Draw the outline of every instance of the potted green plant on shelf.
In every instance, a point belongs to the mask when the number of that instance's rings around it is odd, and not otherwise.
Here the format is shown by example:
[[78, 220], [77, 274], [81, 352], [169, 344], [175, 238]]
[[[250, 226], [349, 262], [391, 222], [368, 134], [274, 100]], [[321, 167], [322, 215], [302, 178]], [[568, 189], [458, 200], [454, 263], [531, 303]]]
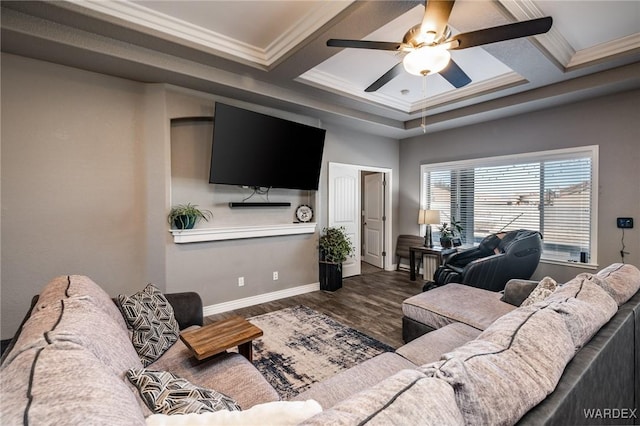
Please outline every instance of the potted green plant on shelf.
[[197, 207], [199, 206], [189, 203], [181, 204], [172, 207], [168, 216], [168, 223], [175, 229], [192, 229], [199, 220], [203, 220], [207, 221], [212, 218], [212, 212], [208, 210], [202, 210]]
[[330, 227], [324, 228], [319, 239], [320, 261], [319, 267], [320, 275], [320, 286], [321, 290], [334, 291], [342, 287], [342, 263], [355, 252], [355, 248], [352, 243], [343, 226], [338, 227]]
[[443, 248], [451, 248], [453, 244], [453, 239], [456, 234], [461, 234], [463, 228], [458, 220], [457, 222], [453, 216], [450, 223], [446, 223], [446, 222], [439, 226], [440, 236], [440, 243]]

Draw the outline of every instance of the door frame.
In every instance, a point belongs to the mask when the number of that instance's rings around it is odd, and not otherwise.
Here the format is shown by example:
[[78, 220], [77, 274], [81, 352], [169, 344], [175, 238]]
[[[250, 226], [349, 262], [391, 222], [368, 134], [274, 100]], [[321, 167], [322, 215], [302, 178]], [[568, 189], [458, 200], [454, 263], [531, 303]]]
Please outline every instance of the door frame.
[[[383, 262], [383, 269], [389, 271], [394, 270], [392, 263], [393, 257], [392, 225], [393, 221], [392, 199], [393, 177], [392, 169], [388, 168], [335, 162], [330, 163], [357, 170], [359, 175], [363, 172], [375, 172], [384, 173], [386, 184], [384, 200], [385, 216], [384, 226], [385, 238], [384, 248], [383, 249], [385, 254]], [[357, 231], [362, 239], [362, 225], [361, 221], [362, 215], [358, 213], [358, 222]], [[357, 195], [358, 199], [362, 199], [362, 185], [357, 185]], [[328, 205], [327, 206], [327, 213], [331, 207], [330, 203], [332, 202], [331, 197], [327, 194]]]

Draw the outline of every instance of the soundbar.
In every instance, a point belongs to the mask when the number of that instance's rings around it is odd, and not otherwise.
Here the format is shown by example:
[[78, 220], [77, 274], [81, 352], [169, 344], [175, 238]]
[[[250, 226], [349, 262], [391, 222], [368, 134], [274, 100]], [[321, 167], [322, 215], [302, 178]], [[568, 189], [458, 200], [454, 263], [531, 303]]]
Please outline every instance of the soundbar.
[[229, 202], [229, 208], [256, 208], [277, 207], [290, 207], [292, 203], [288, 202]]

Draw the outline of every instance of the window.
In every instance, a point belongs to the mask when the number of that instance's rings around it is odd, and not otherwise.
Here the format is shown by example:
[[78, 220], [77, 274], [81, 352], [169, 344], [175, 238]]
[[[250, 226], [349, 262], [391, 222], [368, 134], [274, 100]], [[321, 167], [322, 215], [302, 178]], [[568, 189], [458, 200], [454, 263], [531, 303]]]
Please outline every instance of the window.
[[[541, 231], [543, 238], [543, 249], [542, 259], [560, 261], [580, 261], [580, 252], [585, 252], [589, 263], [597, 263], [596, 254], [597, 190], [597, 166], [598, 146], [577, 148], [425, 165], [421, 165], [421, 209], [441, 210], [442, 222], [459, 221], [463, 228], [462, 239], [465, 244], [475, 244], [489, 234], [503, 230], [528, 229]], [[439, 238], [438, 227], [434, 226], [434, 238]]]

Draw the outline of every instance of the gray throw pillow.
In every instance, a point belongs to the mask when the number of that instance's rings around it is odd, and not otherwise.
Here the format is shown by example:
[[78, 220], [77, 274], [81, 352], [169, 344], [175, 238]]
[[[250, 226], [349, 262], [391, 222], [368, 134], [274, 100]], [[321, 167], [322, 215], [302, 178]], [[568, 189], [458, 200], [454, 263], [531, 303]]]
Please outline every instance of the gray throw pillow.
[[505, 287], [503, 295], [500, 300], [506, 303], [508, 303], [514, 306], [520, 306], [522, 303], [538, 285], [538, 281], [511, 279], [513, 280], [508, 281]]
[[234, 411], [241, 411], [240, 406], [231, 398], [214, 390], [198, 387], [187, 380], [165, 371], [159, 371], [130, 369], [127, 373], [127, 377], [138, 390], [145, 403], [154, 414], [168, 414], [166, 415], [212, 412], [223, 410]]
[[556, 281], [549, 277], [544, 277], [537, 285], [527, 298], [522, 302], [520, 306], [523, 307], [533, 304], [537, 302], [542, 301], [552, 294], [556, 290], [558, 286]]
[[156, 360], [177, 341], [179, 334], [179, 326], [175, 318], [173, 308], [162, 293], [152, 284], [148, 284], [143, 290], [131, 296], [120, 295], [117, 297], [118, 305], [129, 328], [132, 332], [132, 343], [138, 354], [142, 363], [146, 367]]

